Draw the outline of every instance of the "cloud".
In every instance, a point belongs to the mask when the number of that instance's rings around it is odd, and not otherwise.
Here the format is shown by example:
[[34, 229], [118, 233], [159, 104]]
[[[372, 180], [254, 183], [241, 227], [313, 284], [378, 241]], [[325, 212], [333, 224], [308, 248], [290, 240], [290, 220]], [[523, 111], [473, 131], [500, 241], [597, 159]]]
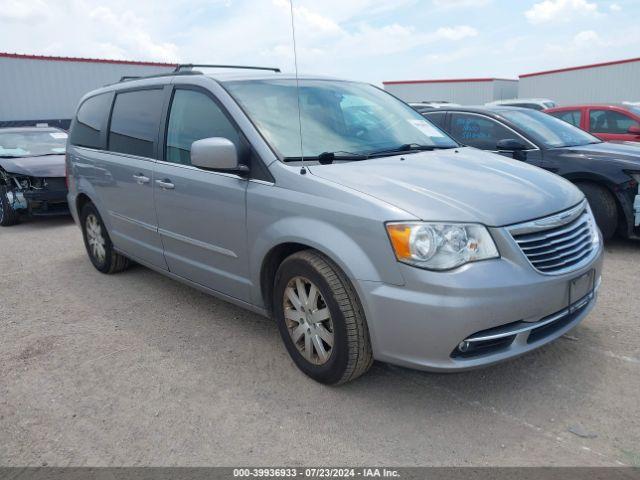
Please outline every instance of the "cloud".
[[22, 0], [0, 0], [0, 22], [12, 22], [31, 23], [39, 21], [44, 18], [50, 13], [48, 5], [42, 0], [34, 0], [30, 2]]
[[444, 27], [440, 28], [435, 32], [434, 37], [439, 38], [456, 41], [461, 40], [468, 37], [474, 37], [478, 35], [478, 31], [474, 28], [466, 25], [462, 25], [460, 26], [448, 27]]
[[535, 4], [530, 9], [525, 12], [526, 19], [532, 24], [556, 23], [567, 22], [579, 15], [584, 16], [594, 15], [598, 13], [598, 7], [596, 3], [591, 3], [586, 0], [545, 0]]
[[614, 12], [617, 12], [622, 10], [622, 8], [620, 5], [616, 3], [613, 3], [609, 5], [610, 10]]
[[432, 0], [435, 7], [442, 8], [451, 8], [474, 7], [479, 7], [486, 6], [494, 0]]

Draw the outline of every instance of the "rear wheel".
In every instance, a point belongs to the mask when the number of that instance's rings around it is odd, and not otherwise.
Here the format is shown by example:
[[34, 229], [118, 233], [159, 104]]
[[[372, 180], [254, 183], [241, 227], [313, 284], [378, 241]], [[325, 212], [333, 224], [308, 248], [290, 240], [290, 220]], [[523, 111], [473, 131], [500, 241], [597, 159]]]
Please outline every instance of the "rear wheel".
[[8, 192], [6, 186], [0, 186], [0, 226], [6, 227], [14, 225], [18, 223], [19, 219], [17, 212], [13, 209], [11, 205], [7, 194]]
[[366, 320], [356, 293], [346, 275], [327, 257], [317, 252], [306, 250], [294, 254], [284, 260], [276, 273], [274, 295], [274, 311], [281, 336], [290, 355], [300, 370], [318, 382], [329, 384], [340, 384], [354, 379], [366, 372], [374, 362]]
[[93, 204], [89, 203], [82, 208], [81, 215], [81, 223], [86, 250], [92, 263], [96, 269], [103, 273], [108, 274], [116, 273], [125, 270], [129, 265], [129, 260], [115, 251], [107, 230], [97, 210]]
[[585, 194], [595, 218], [596, 222], [602, 233], [604, 240], [610, 240], [615, 234], [618, 223], [618, 211], [615, 199], [611, 193], [605, 188], [597, 184], [584, 182], [575, 184]]

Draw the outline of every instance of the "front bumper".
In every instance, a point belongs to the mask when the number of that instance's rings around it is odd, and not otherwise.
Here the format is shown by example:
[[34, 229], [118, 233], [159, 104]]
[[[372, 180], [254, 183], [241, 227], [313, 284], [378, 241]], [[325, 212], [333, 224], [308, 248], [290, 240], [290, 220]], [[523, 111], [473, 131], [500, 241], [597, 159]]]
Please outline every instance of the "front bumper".
[[[532, 267], [506, 231], [497, 229], [491, 232], [503, 257], [470, 264], [450, 272], [432, 272], [404, 265], [400, 266], [406, 282], [404, 286], [362, 281], [357, 283], [367, 317], [375, 358], [381, 361], [419, 369], [437, 371], [453, 371], [470, 369], [502, 361], [528, 352], [554, 340], [573, 328], [588, 314], [595, 304], [597, 296], [597, 287], [585, 297], [571, 300], [571, 281], [593, 271], [594, 284], [598, 285], [601, 277], [603, 249], [601, 241], [588, 261], [576, 270], [558, 275], [543, 275]], [[456, 355], [457, 348], [463, 341], [497, 333], [508, 332], [508, 342], [471, 356]]]
[[69, 210], [67, 202], [67, 189], [61, 189], [51, 190], [46, 189], [42, 190], [26, 191], [22, 193], [27, 204], [28, 213], [35, 216], [42, 216], [65, 215], [69, 215]]

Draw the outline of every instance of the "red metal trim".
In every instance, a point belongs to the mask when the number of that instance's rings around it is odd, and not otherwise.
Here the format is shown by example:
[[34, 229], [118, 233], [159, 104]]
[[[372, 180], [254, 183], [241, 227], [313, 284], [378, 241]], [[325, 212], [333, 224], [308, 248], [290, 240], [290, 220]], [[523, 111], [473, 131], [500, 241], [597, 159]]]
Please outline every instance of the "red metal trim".
[[636, 62], [640, 62], [640, 58], [633, 58], [631, 59], [621, 60], [587, 65], [572, 67], [558, 69], [538, 72], [520, 75], [519, 78], [524, 78], [549, 74], [565, 72], [586, 69], [609, 66], [630, 63]]
[[0, 52], [0, 58], [10, 58], [36, 60], [53, 61], [79, 62], [92, 63], [121, 64], [129, 65], [148, 66], [171, 67], [176, 67], [178, 64], [165, 63], [161, 62], [141, 61], [120, 60], [72, 57], [48, 56], [10, 53]]
[[456, 83], [463, 82], [467, 83], [476, 82], [508, 81], [517, 81], [517, 79], [493, 78], [468, 78], [466, 79], [442, 79], [420, 80], [394, 81], [383, 81], [383, 85], [408, 84], [413, 84], [436, 83]]

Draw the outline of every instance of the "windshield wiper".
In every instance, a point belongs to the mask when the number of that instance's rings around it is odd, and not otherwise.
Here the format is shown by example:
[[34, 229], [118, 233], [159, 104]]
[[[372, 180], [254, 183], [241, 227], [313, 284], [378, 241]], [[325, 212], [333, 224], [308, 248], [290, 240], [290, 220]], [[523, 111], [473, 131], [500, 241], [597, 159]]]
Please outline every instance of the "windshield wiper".
[[456, 147], [441, 147], [433, 145], [425, 145], [414, 143], [409, 144], [404, 144], [392, 149], [386, 149], [378, 151], [370, 152], [367, 154], [369, 158], [380, 156], [384, 156], [391, 155], [414, 152], [428, 151], [432, 151], [436, 149], [454, 148]]
[[315, 156], [295, 157], [285, 157], [282, 161], [287, 162], [302, 161], [302, 159], [312, 161], [317, 161], [321, 164], [331, 164], [335, 160], [353, 161], [358, 160], [365, 160], [369, 158], [369, 155], [343, 151], [337, 151], [333, 152], [323, 152]]

